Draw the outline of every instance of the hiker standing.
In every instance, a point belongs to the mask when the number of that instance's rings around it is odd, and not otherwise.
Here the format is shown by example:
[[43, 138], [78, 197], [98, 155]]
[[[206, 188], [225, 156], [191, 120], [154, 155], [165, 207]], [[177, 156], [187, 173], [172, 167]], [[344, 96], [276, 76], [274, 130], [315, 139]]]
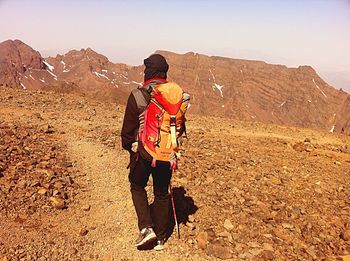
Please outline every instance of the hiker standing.
[[[144, 60], [145, 69], [144, 72], [144, 84], [136, 89], [132, 90], [127, 103], [121, 134], [123, 148], [129, 151], [130, 155], [130, 169], [129, 178], [132, 198], [138, 220], [139, 236], [136, 240], [135, 245], [139, 247], [145, 244], [156, 240], [155, 250], [160, 250], [164, 248], [164, 244], [166, 237], [166, 233], [169, 222], [169, 186], [172, 174], [176, 167], [177, 159], [176, 150], [177, 152], [178, 139], [182, 134], [184, 130], [185, 115], [189, 100], [189, 95], [182, 92], [182, 90], [176, 83], [167, 83], [167, 73], [169, 67], [164, 57], [159, 54], [154, 54]], [[150, 176], [152, 174], [154, 199], [152, 211], [148, 203], [147, 193], [145, 189]]]

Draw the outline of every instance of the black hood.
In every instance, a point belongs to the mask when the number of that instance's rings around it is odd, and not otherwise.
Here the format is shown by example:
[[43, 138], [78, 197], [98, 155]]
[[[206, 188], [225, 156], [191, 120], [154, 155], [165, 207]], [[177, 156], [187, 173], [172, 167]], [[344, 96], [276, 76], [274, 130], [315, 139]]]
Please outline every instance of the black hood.
[[144, 72], [144, 80], [145, 82], [150, 79], [155, 78], [167, 79], [167, 73], [168, 72], [169, 66], [166, 61], [166, 60], [162, 55], [158, 54], [154, 54], [144, 60], [145, 69]]

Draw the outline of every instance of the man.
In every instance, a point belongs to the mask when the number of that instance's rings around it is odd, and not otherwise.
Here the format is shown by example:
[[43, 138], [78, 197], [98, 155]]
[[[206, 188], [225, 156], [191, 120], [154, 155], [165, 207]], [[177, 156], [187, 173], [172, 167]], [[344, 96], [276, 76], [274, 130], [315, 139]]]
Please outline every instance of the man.
[[[150, 242], [156, 240], [155, 250], [163, 250], [169, 218], [169, 211], [170, 199], [168, 190], [172, 174], [172, 170], [170, 162], [164, 161], [160, 161], [155, 164], [142, 147], [142, 143], [139, 142], [138, 135], [140, 126], [139, 116], [145, 109], [150, 102], [153, 89], [160, 85], [167, 83], [167, 73], [169, 67], [164, 57], [159, 54], [154, 54], [144, 60], [145, 69], [144, 72], [144, 82], [143, 87], [133, 90], [128, 99], [121, 134], [123, 148], [129, 151], [130, 155], [130, 168], [129, 179], [131, 186], [131, 190], [132, 198], [138, 219], [138, 226], [140, 231], [140, 235], [136, 240], [135, 245], [138, 247]], [[149, 205], [145, 188], [149, 179], [152, 174], [154, 194], [154, 199], [152, 213]]]

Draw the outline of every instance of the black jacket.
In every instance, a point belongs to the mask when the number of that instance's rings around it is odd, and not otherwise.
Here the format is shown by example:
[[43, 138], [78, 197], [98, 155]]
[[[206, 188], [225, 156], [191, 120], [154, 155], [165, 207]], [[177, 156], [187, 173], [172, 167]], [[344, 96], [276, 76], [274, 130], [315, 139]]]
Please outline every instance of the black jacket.
[[[129, 96], [128, 101], [126, 107], [121, 133], [122, 143], [122, 147], [130, 152], [131, 152], [131, 146], [136, 140], [137, 133], [139, 126], [139, 112], [137, 104], [134, 95], [131, 93]], [[142, 88], [140, 88], [140, 89], [144, 95], [144, 96], [148, 103], [150, 100], [150, 95], [146, 93], [148, 92], [142, 90]]]

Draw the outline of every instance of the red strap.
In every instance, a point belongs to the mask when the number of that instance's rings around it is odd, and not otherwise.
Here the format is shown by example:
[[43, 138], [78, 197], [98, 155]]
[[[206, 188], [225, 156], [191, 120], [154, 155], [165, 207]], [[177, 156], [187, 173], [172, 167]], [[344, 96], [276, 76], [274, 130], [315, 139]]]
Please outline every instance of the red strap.
[[177, 169], [177, 161], [175, 160], [171, 160], [170, 163], [170, 168], [173, 172], [174, 171]]
[[156, 160], [157, 159], [153, 158], [151, 166], [154, 167], [156, 167]]

